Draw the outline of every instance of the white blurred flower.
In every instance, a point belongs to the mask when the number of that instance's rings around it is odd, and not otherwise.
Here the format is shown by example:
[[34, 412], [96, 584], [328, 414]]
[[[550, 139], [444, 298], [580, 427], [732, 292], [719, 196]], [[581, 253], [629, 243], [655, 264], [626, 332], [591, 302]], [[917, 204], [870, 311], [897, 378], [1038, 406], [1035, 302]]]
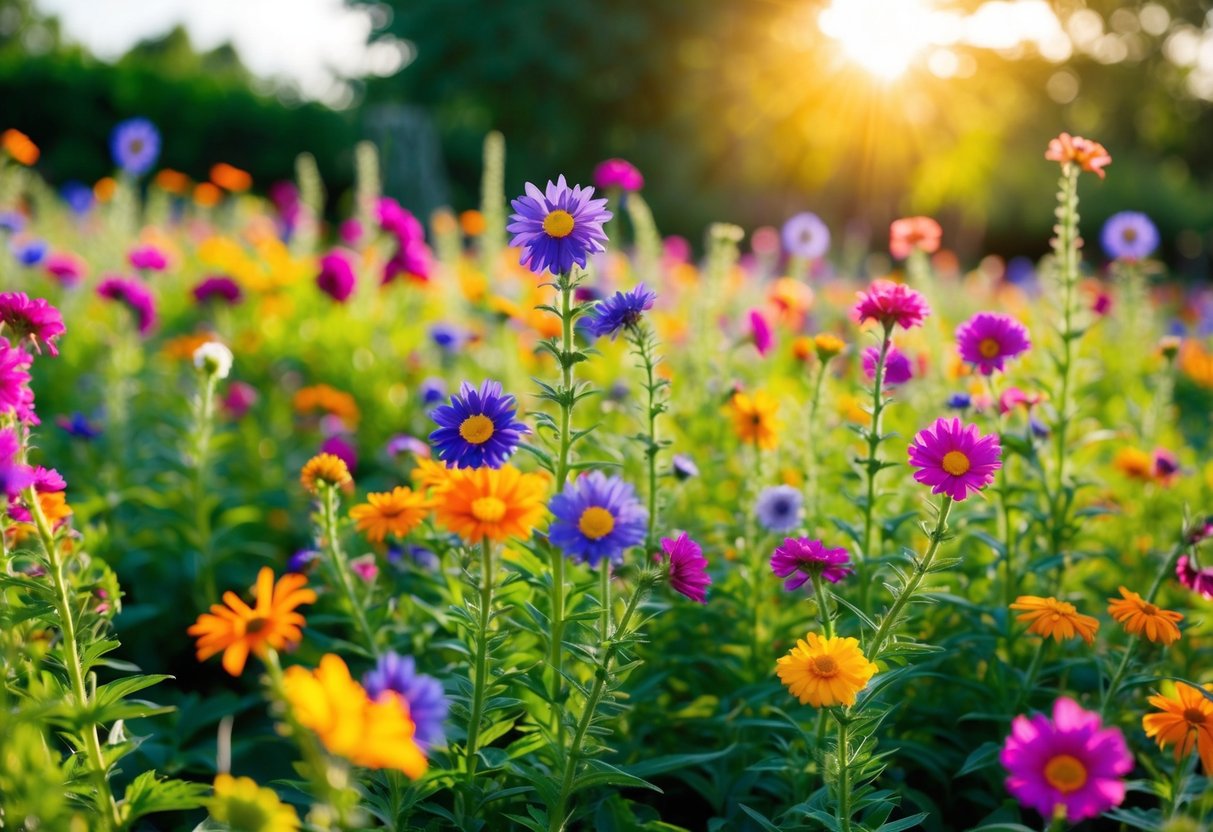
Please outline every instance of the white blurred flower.
[[209, 375], [213, 375], [220, 379], [228, 378], [234, 358], [232, 351], [226, 346], [218, 342], [207, 342], [198, 347], [193, 354], [193, 360], [195, 367]]

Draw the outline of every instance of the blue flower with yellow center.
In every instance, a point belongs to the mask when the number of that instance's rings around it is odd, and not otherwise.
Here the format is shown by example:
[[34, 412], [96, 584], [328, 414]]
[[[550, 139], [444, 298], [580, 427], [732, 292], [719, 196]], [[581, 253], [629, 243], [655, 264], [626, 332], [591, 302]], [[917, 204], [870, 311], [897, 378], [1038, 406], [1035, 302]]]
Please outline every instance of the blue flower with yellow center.
[[431, 414], [431, 418], [440, 426], [428, 436], [438, 458], [457, 468], [500, 468], [517, 448], [523, 435], [530, 432], [526, 425], [515, 420], [516, 404], [514, 396], [503, 394], [500, 382], [485, 380], [478, 390], [465, 380], [461, 386], [459, 393], [452, 396], [449, 405], [438, 406]]
[[633, 487], [616, 476], [608, 477], [597, 471], [592, 471], [567, 484], [562, 492], [553, 498], [549, 507], [555, 518], [549, 530], [549, 541], [575, 560], [595, 566], [605, 557], [617, 563], [622, 561], [623, 551], [644, 542], [649, 514], [637, 499]]
[[523, 249], [521, 264], [537, 274], [546, 271], [554, 273], [569, 272], [574, 264], [584, 268], [589, 254], [603, 251], [607, 238], [602, 225], [612, 218], [612, 213], [605, 209], [607, 199], [593, 199], [594, 188], [577, 186], [570, 188], [562, 174], [555, 183], [549, 181], [543, 191], [530, 182], [525, 185], [526, 194], [510, 202], [515, 212], [506, 230], [515, 235], [510, 245]]

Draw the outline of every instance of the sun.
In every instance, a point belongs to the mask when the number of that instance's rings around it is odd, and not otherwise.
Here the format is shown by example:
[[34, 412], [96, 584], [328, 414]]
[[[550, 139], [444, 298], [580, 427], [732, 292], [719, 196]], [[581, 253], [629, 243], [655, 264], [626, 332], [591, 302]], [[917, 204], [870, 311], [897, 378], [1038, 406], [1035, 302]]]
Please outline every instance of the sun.
[[915, 57], [933, 42], [934, 11], [930, 0], [834, 0], [819, 14], [818, 23], [822, 32], [837, 42], [846, 56], [876, 77], [888, 81], [897, 79], [908, 69]]

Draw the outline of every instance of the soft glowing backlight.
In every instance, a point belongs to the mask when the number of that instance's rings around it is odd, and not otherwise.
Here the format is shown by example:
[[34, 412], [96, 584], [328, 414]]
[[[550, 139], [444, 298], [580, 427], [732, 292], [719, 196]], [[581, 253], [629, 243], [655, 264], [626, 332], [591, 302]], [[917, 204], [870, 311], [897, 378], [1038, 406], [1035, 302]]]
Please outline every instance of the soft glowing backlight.
[[923, 0], [835, 0], [820, 15], [819, 24], [823, 33], [838, 41], [844, 53], [852, 60], [874, 75], [889, 80], [896, 78], [905, 71], [913, 60], [932, 40], [930, 30], [932, 11]]

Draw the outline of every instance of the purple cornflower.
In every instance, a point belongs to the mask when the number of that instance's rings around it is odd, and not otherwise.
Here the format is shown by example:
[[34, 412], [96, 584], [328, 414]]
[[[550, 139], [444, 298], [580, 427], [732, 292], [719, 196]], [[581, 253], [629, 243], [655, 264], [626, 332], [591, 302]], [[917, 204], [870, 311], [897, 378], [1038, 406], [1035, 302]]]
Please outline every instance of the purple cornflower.
[[44, 240], [37, 238], [30, 238], [26, 239], [14, 239], [10, 247], [17, 261], [24, 267], [33, 267], [43, 262], [46, 258], [50, 248]]
[[147, 336], [155, 326], [156, 322], [155, 301], [149, 290], [140, 282], [117, 277], [108, 277], [98, 285], [97, 292], [102, 297], [116, 301], [126, 306], [135, 317], [140, 335]]
[[781, 236], [784, 248], [790, 255], [808, 260], [813, 260], [821, 257], [828, 251], [831, 239], [829, 229], [819, 216], [811, 212], [801, 212], [786, 220], [781, 232]]
[[642, 282], [627, 292], [619, 292], [597, 303], [585, 319], [585, 329], [595, 337], [609, 336], [613, 341], [624, 328], [634, 327], [640, 320], [644, 311], [651, 309], [657, 297], [656, 293], [648, 290]]
[[8, 327], [18, 342], [29, 341], [39, 353], [43, 343], [52, 356], [59, 355], [56, 342], [66, 331], [61, 314], [58, 309], [42, 298], [31, 299], [23, 292], [0, 292], [0, 323]]
[[440, 682], [434, 678], [417, 672], [415, 660], [410, 656], [401, 656], [393, 651], [389, 651], [380, 657], [375, 668], [363, 675], [362, 684], [371, 699], [377, 699], [390, 690], [402, 697], [407, 705], [409, 717], [416, 727], [414, 738], [424, 752], [445, 743], [443, 724], [448, 715], [449, 705]]
[[[885, 357], [883, 373], [883, 384], [888, 385], [894, 385], [904, 383], [912, 378], [912, 365], [907, 356], [894, 346], [890, 345]], [[874, 380], [876, 364], [879, 359], [879, 347], [871, 346], [866, 349], [862, 358], [863, 373], [870, 380]]]
[[578, 562], [587, 562], [592, 568], [605, 558], [616, 563], [622, 562], [623, 551], [644, 542], [648, 513], [636, 498], [633, 488], [617, 476], [608, 477], [598, 471], [591, 471], [566, 484], [562, 492], [552, 498], [549, 509], [555, 517], [548, 532], [551, 543]]
[[516, 420], [516, 403], [513, 395], [504, 395], [500, 382], [485, 380], [478, 390], [465, 380], [461, 386], [459, 393], [452, 396], [449, 405], [442, 405], [432, 410], [431, 417], [439, 426], [429, 437], [438, 458], [457, 468], [501, 467], [517, 448], [523, 435], [531, 432], [526, 425]]
[[962, 360], [975, 366], [980, 373], [988, 376], [1005, 369], [1005, 360], [1016, 357], [1030, 349], [1031, 343], [1028, 331], [1020, 322], [1008, 315], [982, 312], [975, 315], [959, 327], [956, 332], [958, 350]]
[[658, 554], [657, 559], [668, 561], [668, 580], [673, 589], [688, 598], [702, 604], [706, 604], [707, 590], [712, 581], [707, 572], [707, 560], [703, 557], [701, 547], [684, 532], [675, 539], [661, 538], [661, 545], [664, 555]]
[[352, 256], [347, 250], [338, 248], [332, 250], [319, 259], [320, 270], [316, 279], [317, 286], [323, 292], [338, 302], [344, 303], [353, 292], [356, 282]]
[[968, 393], [962, 392], [958, 392], [950, 395], [946, 401], [946, 406], [950, 409], [964, 411], [972, 406], [972, 396]]
[[78, 181], [65, 182], [60, 191], [61, 195], [73, 213], [79, 216], [87, 213], [94, 203], [94, 194], [92, 188]]
[[156, 127], [145, 118], [131, 118], [116, 125], [111, 135], [110, 146], [114, 162], [125, 172], [135, 176], [141, 176], [153, 167], [158, 158], [161, 145], [161, 136]]
[[445, 352], [453, 352], [458, 350], [466, 341], [468, 337], [467, 333], [455, 325], [443, 322], [437, 322], [430, 327], [430, 337], [434, 344]]
[[914, 479], [919, 483], [930, 486], [934, 494], [945, 494], [957, 501], [962, 501], [991, 483], [994, 478], [994, 472], [1001, 468], [1001, 449], [997, 434], [981, 436], [976, 425], [963, 425], [959, 418], [941, 419], [915, 436], [908, 449], [910, 465], [915, 468]]
[[204, 279], [194, 286], [192, 293], [197, 303], [207, 303], [218, 299], [229, 305], [236, 305], [242, 299], [242, 292], [239, 285], [230, 277], [219, 275], [214, 275]]
[[595, 186], [602, 191], [615, 188], [625, 192], [635, 192], [644, 187], [644, 177], [632, 163], [620, 158], [611, 158], [600, 163], [595, 169], [593, 175]]
[[101, 435], [102, 431], [100, 427], [93, 426], [83, 414], [78, 411], [69, 416], [61, 416], [57, 418], [56, 423], [60, 428], [73, 437], [89, 440], [96, 438]]
[[770, 564], [775, 575], [786, 579], [784, 586], [787, 591], [796, 590], [811, 578], [819, 577], [835, 584], [854, 571], [849, 567], [849, 557], [845, 548], [826, 548], [822, 541], [805, 537], [797, 538], [785, 538], [784, 542], [773, 551]]
[[801, 492], [796, 488], [786, 485], [767, 487], [759, 494], [755, 506], [755, 513], [759, 521], [766, 529], [776, 532], [784, 532], [796, 527], [801, 520], [803, 499]]
[[424, 405], [432, 405], [442, 401], [447, 396], [447, 387], [445, 381], [438, 377], [430, 377], [422, 381], [418, 389], [421, 394]]
[[1153, 222], [1144, 213], [1129, 211], [1116, 213], [1108, 219], [1102, 229], [1101, 240], [1105, 252], [1114, 259], [1135, 261], [1144, 259], [1154, 252], [1159, 243], [1159, 233]]
[[684, 480], [699, 476], [699, 469], [692, 458], [683, 454], [675, 454], [671, 459], [671, 469], [675, 478], [679, 480]]
[[506, 230], [514, 234], [511, 245], [523, 249], [521, 264], [537, 274], [547, 271], [554, 273], [568, 273], [575, 264], [585, 269], [588, 255], [603, 251], [607, 238], [602, 225], [614, 216], [605, 209], [607, 199], [593, 199], [594, 188], [568, 185], [562, 174], [555, 183], [549, 181], [544, 192], [531, 183], [526, 183], [524, 196], [514, 199], [511, 204], [515, 212]]

